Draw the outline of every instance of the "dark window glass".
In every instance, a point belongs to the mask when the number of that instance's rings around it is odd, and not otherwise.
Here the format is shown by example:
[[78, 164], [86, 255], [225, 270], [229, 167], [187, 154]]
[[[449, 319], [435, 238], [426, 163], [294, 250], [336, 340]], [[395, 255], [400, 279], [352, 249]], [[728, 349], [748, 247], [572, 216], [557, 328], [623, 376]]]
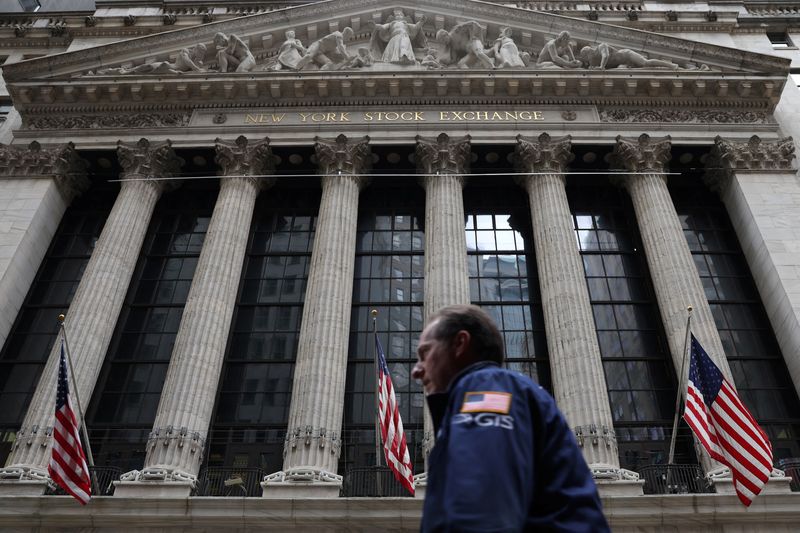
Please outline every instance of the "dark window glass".
[[378, 310], [375, 326], [387, 360], [415, 472], [422, 472], [424, 466], [421, 446], [423, 429], [423, 397], [420, 385], [410, 377], [416, 358], [416, 347], [422, 327], [424, 245], [423, 220], [424, 191], [419, 187], [408, 183], [402, 187], [383, 185], [376, 177], [376, 182], [363, 192], [360, 199], [355, 268], [345, 400], [343, 443], [339, 471], [344, 475], [349, 468], [375, 465], [375, 398], [376, 374], [374, 366], [375, 349], [371, 309]]
[[260, 468], [269, 473], [280, 470], [291, 396], [293, 375], [316, 218], [319, 205], [319, 189], [288, 188], [277, 186], [261, 194], [256, 204], [237, 302], [209, 436], [207, 465]]
[[164, 194], [156, 205], [101, 374], [87, 416], [95, 462], [99, 465], [113, 464], [126, 470], [141, 469], [145, 455], [145, 445], [154, 420], [178, 328], [204, 237], [208, 227], [218, 191], [216, 185], [209, 181], [184, 185], [175, 191]]
[[[672, 430], [676, 389], [676, 379], [641, 246], [631, 205], [624, 192], [609, 185], [600, 185], [583, 182], [572, 184], [568, 189], [577, 241], [581, 251], [604, 368], [614, 424], [619, 446], [621, 466], [635, 471], [646, 464], [666, 463]], [[694, 461], [688, 429], [683, 424], [679, 430], [676, 463]]]
[[696, 244], [691, 247], [695, 264], [703, 284], [737, 388], [743, 402], [771, 438], [775, 461], [790, 457], [800, 457], [800, 402], [789, 376], [787, 368], [727, 213], [717, 195], [688, 179], [672, 182], [671, 192], [688, 242]]
[[117, 186], [96, 182], [67, 208], [30, 288], [0, 355], [0, 464], [4, 464], [13, 443], [16, 432], [20, 427], [58, 332], [57, 316], [67, 311], [118, 191]]

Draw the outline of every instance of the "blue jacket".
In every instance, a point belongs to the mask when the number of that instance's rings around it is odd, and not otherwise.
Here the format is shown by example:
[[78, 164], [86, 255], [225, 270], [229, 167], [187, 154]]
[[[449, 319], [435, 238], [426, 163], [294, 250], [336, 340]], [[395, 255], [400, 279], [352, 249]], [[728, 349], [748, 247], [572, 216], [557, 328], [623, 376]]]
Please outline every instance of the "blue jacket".
[[574, 437], [553, 399], [544, 389], [525, 376], [502, 368], [491, 362], [481, 362], [470, 366], [455, 378], [446, 393], [430, 395], [428, 401], [436, 430], [436, 443], [429, 458], [428, 479], [421, 532], [508, 532], [531, 531], [606, 532], [610, 530], [602, 511], [601, 503], [593, 479]]

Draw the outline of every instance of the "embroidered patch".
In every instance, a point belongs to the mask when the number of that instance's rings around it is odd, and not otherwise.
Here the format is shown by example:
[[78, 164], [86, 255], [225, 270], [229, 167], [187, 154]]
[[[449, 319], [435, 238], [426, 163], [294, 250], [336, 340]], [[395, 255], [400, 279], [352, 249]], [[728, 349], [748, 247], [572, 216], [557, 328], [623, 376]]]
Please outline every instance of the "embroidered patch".
[[476, 391], [476, 392], [466, 392], [460, 412], [463, 413], [486, 412], [506, 414], [510, 411], [512, 395], [511, 393], [501, 392]]

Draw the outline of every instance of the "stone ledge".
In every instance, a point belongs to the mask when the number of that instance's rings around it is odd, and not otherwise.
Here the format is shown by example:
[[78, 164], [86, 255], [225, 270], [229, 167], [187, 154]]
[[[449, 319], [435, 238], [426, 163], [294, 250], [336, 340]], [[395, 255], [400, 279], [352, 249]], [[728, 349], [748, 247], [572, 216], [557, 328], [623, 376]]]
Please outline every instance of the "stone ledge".
[[146, 498], [185, 499], [190, 496], [192, 488], [192, 484], [187, 482], [165, 481], [114, 481], [115, 488], [114, 495], [115, 498], [128, 498], [133, 499]]

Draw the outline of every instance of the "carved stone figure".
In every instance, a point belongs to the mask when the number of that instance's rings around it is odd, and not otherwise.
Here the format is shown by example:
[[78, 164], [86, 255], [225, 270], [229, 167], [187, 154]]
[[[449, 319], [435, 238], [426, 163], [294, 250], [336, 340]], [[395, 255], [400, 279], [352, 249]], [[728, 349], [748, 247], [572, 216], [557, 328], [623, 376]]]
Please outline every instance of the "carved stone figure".
[[300, 40], [295, 38], [295, 30], [289, 30], [285, 32], [286, 40], [281, 44], [277, 57], [277, 61], [273, 67], [274, 71], [283, 68], [291, 70], [299, 70], [298, 65], [303, 57], [308, 52], [302, 44]]
[[248, 72], [252, 70], [256, 63], [255, 59], [248, 47], [238, 36], [232, 34], [228, 36], [221, 32], [215, 34], [213, 41], [217, 51], [217, 58], [220, 72]]
[[541, 68], [578, 68], [582, 64], [580, 60], [575, 59], [570, 41], [571, 37], [567, 31], [562, 31], [560, 34], [546, 43], [540, 53], [537, 59], [536, 67]]
[[579, 58], [584, 67], [592, 69], [641, 68], [678, 69], [679, 65], [666, 60], [654, 59], [649, 59], [643, 55], [630, 49], [617, 49], [605, 43], [601, 43], [594, 46], [586, 46], [581, 49], [579, 53]]
[[349, 61], [345, 64], [344, 64], [342, 68], [353, 68], [351, 69], [366, 67], [373, 65], [373, 59], [370, 52], [369, 48], [365, 47], [359, 47], [356, 55], [351, 57]]
[[190, 48], [184, 48], [180, 50], [174, 62], [166, 61], [154, 61], [133, 67], [120, 67], [101, 69], [97, 70], [97, 74], [108, 75], [149, 74], [178, 74], [191, 71], [200, 72], [204, 72], [203, 61], [206, 53], [207, 47], [202, 43]]
[[486, 68], [494, 68], [494, 62], [487, 54], [483, 47], [483, 43], [487, 28], [474, 21], [467, 21], [458, 24], [449, 32], [440, 29], [437, 33], [437, 40], [445, 43], [445, 48], [439, 59], [442, 64], [449, 65], [456, 65], [462, 68], [467, 68], [475, 66], [482, 66]]
[[518, 48], [512, 37], [512, 30], [508, 27], [502, 27], [490, 53], [494, 58], [496, 68], [501, 68], [508, 67], [513, 68], [524, 67], [528, 65], [530, 58], [528, 52], [520, 53]]
[[370, 43], [370, 50], [374, 59], [384, 62], [409, 65], [417, 63], [415, 50], [424, 49], [427, 43], [422, 27], [425, 21], [424, 15], [417, 23], [407, 22], [403, 11], [395, 8], [391, 19], [384, 24], [376, 24], [370, 21], [374, 28]]
[[310, 44], [305, 54], [297, 63], [297, 70], [301, 70], [311, 63], [315, 64], [322, 70], [331, 70], [340, 68], [352, 59], [347, 52], [344, 42], [353, 38], [354, 34], [352, 28], [347, 27], [340, 31], [335, 31]]

